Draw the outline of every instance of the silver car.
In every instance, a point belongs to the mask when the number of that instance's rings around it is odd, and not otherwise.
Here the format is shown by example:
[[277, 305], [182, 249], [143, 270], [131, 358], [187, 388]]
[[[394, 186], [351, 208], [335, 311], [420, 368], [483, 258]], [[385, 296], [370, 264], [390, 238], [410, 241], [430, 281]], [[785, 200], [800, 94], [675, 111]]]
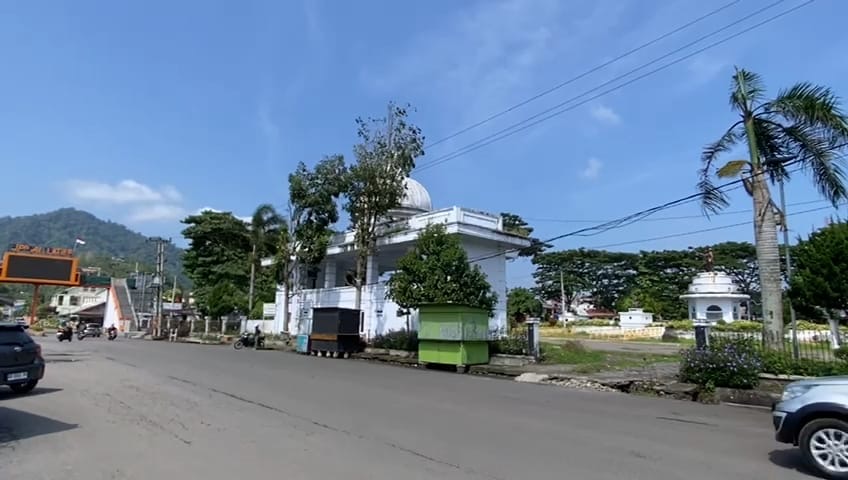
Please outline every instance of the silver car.
[[773, 405], [772, 410], [775, 437], [778, 442], [792, 444], [799, 447], [806, 462], [809, 466], [827, 478], [836, 479], [848, 479], [848, 375], [816, 378], [794, 382], [785, 387], [781, 401]]

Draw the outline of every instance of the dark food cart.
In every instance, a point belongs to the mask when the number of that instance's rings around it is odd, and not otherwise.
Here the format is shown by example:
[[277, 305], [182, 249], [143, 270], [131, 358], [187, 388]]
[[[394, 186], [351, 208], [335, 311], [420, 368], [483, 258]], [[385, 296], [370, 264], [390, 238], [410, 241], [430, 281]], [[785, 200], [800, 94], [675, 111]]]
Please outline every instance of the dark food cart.
[[357, 353], [361, 349], [360, 331], [360, 310], [343, 308], [330, 307], [326, 308], [313, 308], [312, 327], [309, 338], [310, 348], [312, 355], [339, 357], [348, 357], [352, 353]]

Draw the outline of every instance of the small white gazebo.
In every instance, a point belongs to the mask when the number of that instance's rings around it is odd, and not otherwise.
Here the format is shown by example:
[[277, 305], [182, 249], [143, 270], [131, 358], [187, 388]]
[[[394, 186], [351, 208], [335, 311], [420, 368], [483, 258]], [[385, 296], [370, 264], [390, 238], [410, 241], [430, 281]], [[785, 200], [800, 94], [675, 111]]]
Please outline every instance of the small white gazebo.
[[734, 281], [732, 277], [723, 272], [714, 272], [701, 272], [693, 279], [686, 294], [680, 296], [682, 300], [687, 300], [689, 307], [689, 319], [696, 322], [716, 324], [720, 319], [727, 323], [732, 323], [740, 318], [740, 308], [742, 303], [748, 301], [750, 296], [741, 292], [740, 288]]

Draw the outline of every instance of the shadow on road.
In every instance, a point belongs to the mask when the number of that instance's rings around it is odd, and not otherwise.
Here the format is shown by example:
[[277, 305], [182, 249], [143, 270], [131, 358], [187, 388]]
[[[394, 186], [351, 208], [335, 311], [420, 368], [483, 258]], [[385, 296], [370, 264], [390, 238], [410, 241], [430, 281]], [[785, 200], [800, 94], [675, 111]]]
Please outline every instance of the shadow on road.
[[796, 447], [791, 449], [775, 450], [769, 453], [769, 459], [773, 464], [786, 469], [795, 471], [809, 478], [821, 478], [809, 469], [807, 467], [804, 463], [801, 453]]
[[38, 387], [30, 393], [22, 395], [13, 393], [10, 389], [0, 387], [0, 401], [6, 400], [10, 400], [15, 398], [19, 398], [36, 396], [54, 393], [62, 391], [62, 389], [58, 388]]
[[9, 443], [42, 435], [46, 435], [65, 431], [77, 428], [78, 425], [61, 422], [53, 419], [12, 408], [0, 407], [0, 446]]

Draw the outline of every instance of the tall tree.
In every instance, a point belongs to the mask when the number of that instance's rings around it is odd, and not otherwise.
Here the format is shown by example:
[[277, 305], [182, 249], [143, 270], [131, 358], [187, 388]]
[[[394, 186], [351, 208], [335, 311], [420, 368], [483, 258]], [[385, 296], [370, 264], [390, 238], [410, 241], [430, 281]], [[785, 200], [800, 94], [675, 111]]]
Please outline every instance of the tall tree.
[[[229, 297], [246, 299], [246, 294], [249, 281], [249, 271], [251, 244], [250, 233], [246, 223], [227, 212], [204, 211], [200, 214], [187, 217], [182, 222], [186, 227], [181, 234], [190, 242], [183, 259], [185, 271], [194, 284], [194, 294], [201, 310], [208, 315], [216, 306], [214, 290], [229, 292], [238, 291], [239, 295], [228, 295]], [[230, 304], [233, 309], [245, 307]]]
[[333, 233], [332, 227], [339, 219], [337, 201], [344, 189], [346, 178], [346, 168], [341, 154], [322, 158], [311, 171], [303, 162], [299, 163], [295, 171], [289, 175], [289, 222], [279, 230], [277, 240], [276, 275], [283, 288], [283, 306], [284, 330], [289, 332], [289, 305], [293, 277], [297, 271], [310, 269], [316, 267], [323, 261]]
[[824, 318], [829, 322], [836, 341], [839, 337], [838, 321], [848, 312], [848, 223], [841, 222], [832, 224], [810, 235], [808, 239], [800, 242], [793, 252], [795, 267], [791, 281], [789, 295], [793, 305], [798, 311], [812, 318]]
[[276, 248], [276, 240], [277, 234], [284, 221], [272, 205], [266, 203], [258, 206], [252, 216], [249, 226], [251, 244], [250, 263], [250, 273], [248, 299], [248, 315], [252, 316], [254, 308], [254, 292], [256, 273], [260, 268], [261, 259], [269, 255], [274, 255]]
[[469, 263], [467, 255], [458, 237], [447, 233], [444, 224], [434, 224], [427, 227], [420, 235], [413, 249], [398, 260], [397, 269], [387, 283], [387, 297], [393, 300], [403, 309], [413, 309], [425, 303], [455, 303], [484, 309], [492, 313], [497, 303], [497, 298], [479, 265]]
[[563, 309], [567, 308], [579, 294], [588, 293], [592, 295], [596, 306], [603, 308], [611, 308], [631, 289], [636, 273], [637, 254], [584, 249], [580, 249], [543, 253], [534, 257], [533, 262], [537, 268], [534, 274], [539, 295], [545, 300], [559, 299], [564, 290], [566, 304]]
[[[726, 193], [716, 188], [712, 180], [714, 174], [721, 178], [740, 177], [753, 203], [754, 236], [758, 259], [764, 322], [773, 339], [783, 338], [783, 314], [781, 273], [777, 235], [777, 227], [784, 215], [772, 199], [768, 181], [788, 180], [791, 170], [784, 159], [792, 159], [792, 164], [802, 167], [811, 174], [814, 184], [823, 196], [835, 205], [847, 197], [842, 166], [837, 161], [839, 152], [848, 142], [848, 120], [842, 110], [839, 99], [829, 88], [804, 82], [780, 91], [774, 99], [767, 99], [765, 87], [760, 75], [737, 67], [731, 83], [730, 105], [740, 117], [718, 140], [704, 148], [698, 186], [702, 194], [704, 213], [715, 212], [729, 205]], [[714, 165], [720, 155], [727, 153], [740, 143], [747, 147], [747, 159], [730, 161], [714, 172]]]
[[516, 214], [504, 212], [499, 215], [502, 217], [503, 228], [505, 232], [527, 238], [532, 242], [529, 247], [522, 249], [518, 252], [518, 257], [532, 257], [541, 253], [552, 246], [531, 235], [534, 230], [523, 218]]
[[527, 317], [536, 316], [542, 316], [543, 304], [530, 289], [522, 287], [510, 289], [507, 296], [507, 314], [511, 323], [524, 321]]
[[354, 148], [356, 163], [349, 167], [346, 178], [344, 195], [346, 199], [344, 206], [350, 217], [355, 231], [354, 245], [356, 254], [356, 268], [354, 282], [356, 291], [355, 308], [360, 309], [367, 260], [375, 251], [381, 221], [387, 218], [389, 212], [399, 206], [405, 195], [405, 180], [415, 166], [416, 159], [424, 154], [424, 138], [419, 128], [408, 121], [408, 107], [401, 107], [390, 102], [388, 117], [379, 119], [357, 119], [359, 143]]

